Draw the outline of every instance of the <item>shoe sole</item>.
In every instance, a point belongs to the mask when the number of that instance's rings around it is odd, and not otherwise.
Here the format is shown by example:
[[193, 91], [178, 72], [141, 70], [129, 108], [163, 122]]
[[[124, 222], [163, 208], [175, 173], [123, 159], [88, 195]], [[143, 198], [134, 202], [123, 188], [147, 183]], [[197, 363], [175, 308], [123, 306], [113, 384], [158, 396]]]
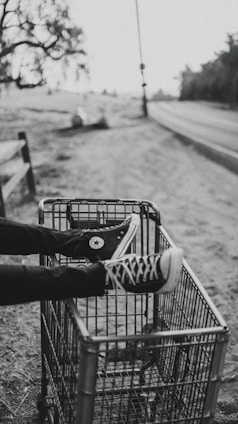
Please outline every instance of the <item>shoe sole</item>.
[[140, 218], [137, 214], [133, 213], [131, 215], [131, 221], [127, 232], [123, 239], [114, 252], [111, 258], [111, 259], [115, 259], [119, 258], [124, 255], [124, 254], [128, 248], [133, 239], [134, 238], [139, 226], [140, 222]]
[[170, 255], [169, 273], [168, 275], [165, 283], [162, 287], [157, 293], [159, 294], [172, 292], [177, 286], [179, 280], [180, 274], [182, 268], [182, 264], [183, 250], [178, 248], [171, 248], [167, 251]]

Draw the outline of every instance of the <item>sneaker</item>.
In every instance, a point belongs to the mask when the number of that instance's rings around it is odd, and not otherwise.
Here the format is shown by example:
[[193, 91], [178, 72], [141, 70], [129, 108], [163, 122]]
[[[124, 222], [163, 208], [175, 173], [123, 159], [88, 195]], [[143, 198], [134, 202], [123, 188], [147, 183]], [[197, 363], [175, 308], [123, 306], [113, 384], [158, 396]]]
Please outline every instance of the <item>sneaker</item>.
[[140, 223], [140, 218], [138, 214], [133, 213], [125, 219], [121, 224], [113, 226], [96, 229], [70, 230], [69, 234], [71, 237], [65, 245], [67, 245], [67, 256], [79, 257], [83, 256], [94, 262], [99, 260], [114, 259], [118, 258], [125, 254], [136, 233]]
[[182, 250], [175, 247], [165, 250], [162, 255], [156, 254], [146, 256], [126, 255], [125, 256], [115, 260], [108, 260], [103, 262], [106, 272], [106, 287], [116, 289], [120, 288], [133, 293], [146, 293], [150, 292], [157, 293], [163, 293], [172, 292], [176, 287], [178, 283], [180, 274], [182, 267]]

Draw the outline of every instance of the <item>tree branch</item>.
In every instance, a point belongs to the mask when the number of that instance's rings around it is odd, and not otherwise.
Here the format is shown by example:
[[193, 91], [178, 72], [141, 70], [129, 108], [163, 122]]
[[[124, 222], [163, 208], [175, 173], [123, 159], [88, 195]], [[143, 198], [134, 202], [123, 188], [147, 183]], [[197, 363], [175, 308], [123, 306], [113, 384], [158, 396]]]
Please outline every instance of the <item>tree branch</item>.
[[36, 83], [24, 83], [22, 82], [22, 78], [20, 75], [16, 78], [11, 77], [13, 76], [6, 76], [5, 78], [1, 78], [0, 81], [0, 85], [3, 84], [15, 83], [16, 85], [19, 89], [30, 88], [34, 88], [38, 86], [41, 86], [45, 84], [45, 82], [44, 78], [42, 78]]
[[4, 49], [0, 52], [0, 58], [6, 56], [14, 51], [18, 47], [22, 45], [27, 45], [30, 47], [36, 48], [40, 48], [46, 52], [47, 52], [47, 50], [53, 47], [57, 43], [58, 39], [57, 39], [48, 46], [46, 46], [43, 44], [39, 42], [35, 42], [28, 40], [23, 40], [16, 43], [13, 43], [9, 46]]
[[0, 22], [0, 28], [4, 27], [3, 26], [4, 20], [9, 12], [10, 11], [5, 10], [7, 9], [7, 6], [10, 0], [5, 0], [2, 5], [3, 6], [3, 10], [2, 15]]

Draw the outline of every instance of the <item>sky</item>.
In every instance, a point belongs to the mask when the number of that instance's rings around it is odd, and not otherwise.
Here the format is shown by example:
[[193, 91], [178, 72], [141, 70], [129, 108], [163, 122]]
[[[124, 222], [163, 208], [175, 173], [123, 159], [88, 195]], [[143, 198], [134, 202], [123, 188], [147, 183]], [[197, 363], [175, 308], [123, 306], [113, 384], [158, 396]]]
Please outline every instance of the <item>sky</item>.
[[[238, 33], [238, 0], [137, 0], [139, 15], [143, 62], [145, 66], [144, 74], [148, 92], [156, 92], [161, 89], [168, 94], [179, 94], [179, 76], [187, 64], [194, 71], [198, 71], [201, 64], [215, 59], [215, 53], [226, 49], [227, 33]], [[70, 0], [72, 15], [75, 23], [83, 28], [85, 35], [85, 48], [87, 52], [90, 71], [90, 80], [82, 77], [77, 86], [78, 90], [92, 90], [101, 92], [105, 89], [109, 92], [128, 92], [135, 93], [140, 92], [142, 82], [140, 68], [140, 59], [136, 7], [136, 0]]]

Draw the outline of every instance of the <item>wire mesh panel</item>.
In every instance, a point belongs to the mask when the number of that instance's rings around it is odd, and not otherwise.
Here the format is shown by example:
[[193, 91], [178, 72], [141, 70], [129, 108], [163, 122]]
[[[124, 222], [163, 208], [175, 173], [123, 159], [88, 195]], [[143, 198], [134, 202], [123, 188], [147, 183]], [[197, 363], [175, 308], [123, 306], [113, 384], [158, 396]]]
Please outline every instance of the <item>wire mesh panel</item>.
[[[70, 299], [66, 301], [42, 302], [41, 308], [42, 340], [42, 389], [40, 406], [43, 413], [47, 413], [50, 422], [71, 424], [104, 423], [212, 423], [222, 374], [226, 345], [228, 341], [228, 330], [225, 323], [201, 284], [184, 260], [183, 267], [178, 286], [173, 293], [160, 295], [123, 293], [110, 290], [102, 297], [94, 297], [82, 299]], [[174, 244], [161, 224], [159, 211], [155, 205], [147, 201], [130, 200], [60, 199], [45, 199], [40, 204], [39, 211], [40, 223], [53, 228], [64, 230], [72, 228], [100, 228], [121, 223], [132, 211], [140, 216], [140, 227], [127, 252], [141, 255], [160, 252]], [[85, 258], [67, 258], [58, 254], [56, 258], [59, 264], [77, 266], [88, 263]], [[41, 257], [41, 264], [52, 265], [52, 258]]]

